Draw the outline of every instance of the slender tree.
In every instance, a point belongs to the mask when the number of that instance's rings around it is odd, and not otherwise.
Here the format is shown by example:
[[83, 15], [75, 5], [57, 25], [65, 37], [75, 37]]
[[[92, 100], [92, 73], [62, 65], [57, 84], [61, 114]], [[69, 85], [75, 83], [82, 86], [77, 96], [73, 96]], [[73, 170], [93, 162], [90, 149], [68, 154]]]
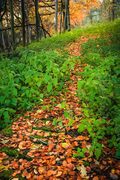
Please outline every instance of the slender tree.
[[25, 8], [24, 4], [25, 6], [24, 2], [25, 4], [24, 0], [21, 0], [21, 6], [22, 20], [22, 29], [23, 43], [24, 47], [26, 43], [26, 38], [25, 25]]
[[70, 30], [70, 19], [69, 6], [69, 0], [65, 0], [65, 13], [64, 26], [65, 30]]
[[35, 0], [35, 10], [36, 24], [36, 37], [38, 40], [40, 36], [39, 32], [40, 24], [39, 16], [38, 7], [38, 0]]
[[5, 50], [6, 46], [3, 32], [3, 28], [2, 21], [3, 17], [6, 12], [6, 8], [7, 0], [0, 0], [0, 36], [3, 47]]
[[58, 0], [55, 0], [55, 30], [57, 33], [58, 29]]
[[13, 49], [14, 47], [15, 42], [15, 38], [14, 25], [14, 12], [13, 8], [14, 10], [13, 5], [13, 0], [9, 0], [10, 8], [11, 22], [11, 29], [12, 39]]

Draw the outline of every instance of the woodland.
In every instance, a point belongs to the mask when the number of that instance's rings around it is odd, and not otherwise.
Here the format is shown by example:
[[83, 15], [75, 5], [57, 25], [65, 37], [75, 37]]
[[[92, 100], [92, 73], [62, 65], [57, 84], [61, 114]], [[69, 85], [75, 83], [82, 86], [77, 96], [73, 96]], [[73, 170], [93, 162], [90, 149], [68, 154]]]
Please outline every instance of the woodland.
[[0, 180], [101, 180], [120, 180], [120, 0], [0, 0]]

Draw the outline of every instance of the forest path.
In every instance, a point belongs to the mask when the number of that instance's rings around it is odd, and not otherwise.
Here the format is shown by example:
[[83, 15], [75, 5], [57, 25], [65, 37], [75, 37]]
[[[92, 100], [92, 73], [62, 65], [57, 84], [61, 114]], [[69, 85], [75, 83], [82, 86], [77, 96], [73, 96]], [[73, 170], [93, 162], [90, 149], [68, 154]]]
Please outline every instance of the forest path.
[[[35, 180], [68, 180], [66, 179], [72, 180], [91, 179], [96, 180], [101, 179], [107, 179], [102, 172], [106, 167], [106, 160], [101, 164], [89, 155], [89, 154], [86, 150], [85, 157], [81, 158], [74, 158], [77, 148], [84, 148], [89, 149], [91, 145], [90, 139], [86, 133], [82, 134], [82, 135], [77, 132], [78, 127], [80, 124], [80, 120], [84, 117], [79, 101], [78, 97], [76, 96], [77, 90], [77, 83], [81, 78], [79, 72], [83, 71], [84, 65], [77, 63], [73, 71], [71, 72], [70, 79], [65, 85], [65, 88], [62, 93], [58, 96], [52, 96], [43, 100], [42, 106], [38, 106], [33, 109], [33, 111], [27, 112], [16, 121], [13, 123], [12, 127], [13, 133], [11, 137], [1, 136], [0, 144], [3, 150], [0, 154], [0, 171], [2, 170], [4, 174], [8, 174], [12, 180], [22, 179]], [[88, 41], [89, 37], [82, 37], [77, 41], [66, 47], [72, 56], [80, 56], [81, 44]], [[111, 159], [108, 158], [109, 164], [108, 169], [111, 165], [113, 163]], [[106, 174], [109, 171], [106, 169]], [[93, 36], [92, 38], [97, 38]], [[9, 179], [8, 177], [5, 179]]]

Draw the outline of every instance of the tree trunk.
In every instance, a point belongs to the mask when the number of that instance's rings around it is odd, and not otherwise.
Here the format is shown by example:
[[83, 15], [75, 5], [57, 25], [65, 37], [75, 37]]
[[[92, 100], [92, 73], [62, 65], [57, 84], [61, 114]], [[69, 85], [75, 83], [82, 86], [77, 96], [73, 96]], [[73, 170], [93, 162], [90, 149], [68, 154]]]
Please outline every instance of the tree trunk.
[[64, 24], [65, 30], [70, 30], [70, 20], [69, 7], [69, 0], [65, 0], [65, 17]]
[[38, 0], [35, 0], [35, 10], [36, 24], [36, 37], [38, 41], [39, 39], [39, 31], [40, 25], [39, 18], [38, 5]]
[[25, 9], [24, 2], [25, 4], [24, 0], [21, 0], [21, 6], [22, 20], [22, 34], [23, 42], [23, 46], [25, 46], [26, 42], [26, 37], [25, 24]]
[[13, 47], [14, 49], [15, 42], [15, 38], [14, 25], [14, 17], [13, 4], [13, 0], [9, 0], [10, 8], [11, 22], [11, 28], [12, 42]]
[[62, 31], [62, 19], [63, 7], [62, 0], [61, 0], [60, 13], [60, 34]]
[[55, 0], [55, 31], [58, 32], [58, 0]]

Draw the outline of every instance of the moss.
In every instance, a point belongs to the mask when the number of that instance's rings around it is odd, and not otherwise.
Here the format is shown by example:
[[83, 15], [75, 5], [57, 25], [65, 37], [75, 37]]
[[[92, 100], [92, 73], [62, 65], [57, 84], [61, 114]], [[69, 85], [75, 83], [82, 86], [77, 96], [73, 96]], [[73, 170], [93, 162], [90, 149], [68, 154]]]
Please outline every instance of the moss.
[[10, 135], [11, 137], [13, 133], [12, 130], [11, 126], [9, 126], [5, 128], [1, 131], [3, 135], [8, 136], [10, 137]]
[[61, 131], [57, 130], [54, 130], [50, 128], [52, 127], [47, 127], [44, 126], [40, 127], [33, 127], [33, 129], [37, 130], [41, 130], [47, 132], [54, 132], [59, 133]]
[[[11, 180], [12, 178], [11, 179], [13, 172], [13, 170], [5, 170], [1, 172], [0, 173], [0, 180]], [[20, 175], [17, 175], [16, 178], [18, 178], [20, 180], [25, 180], [25, 178]]]
[[2, 147], [1, 149], [0, 147], [0, 151], [6, 153], [8, 156], [17, 157], [19, 156], [19, 154], [18, 150], [7, 147]]
[[13, 172], [12, 170], [5, 170], [1, 172], [0, 173], [0, 179], [3, 180], [7, 180], [11, 179], [11, 176]]
[[2, 147], [1, 149], [0, 147], [0, 151], [6, 153], [8, 156], [18, 158], [16, 159], [21, 159], [22, 158], [27, 160], [30, 161], [33, 159], [27, 156], [28, 151], [26, 151], [21, 154], [18, 150], [7, 147]]

